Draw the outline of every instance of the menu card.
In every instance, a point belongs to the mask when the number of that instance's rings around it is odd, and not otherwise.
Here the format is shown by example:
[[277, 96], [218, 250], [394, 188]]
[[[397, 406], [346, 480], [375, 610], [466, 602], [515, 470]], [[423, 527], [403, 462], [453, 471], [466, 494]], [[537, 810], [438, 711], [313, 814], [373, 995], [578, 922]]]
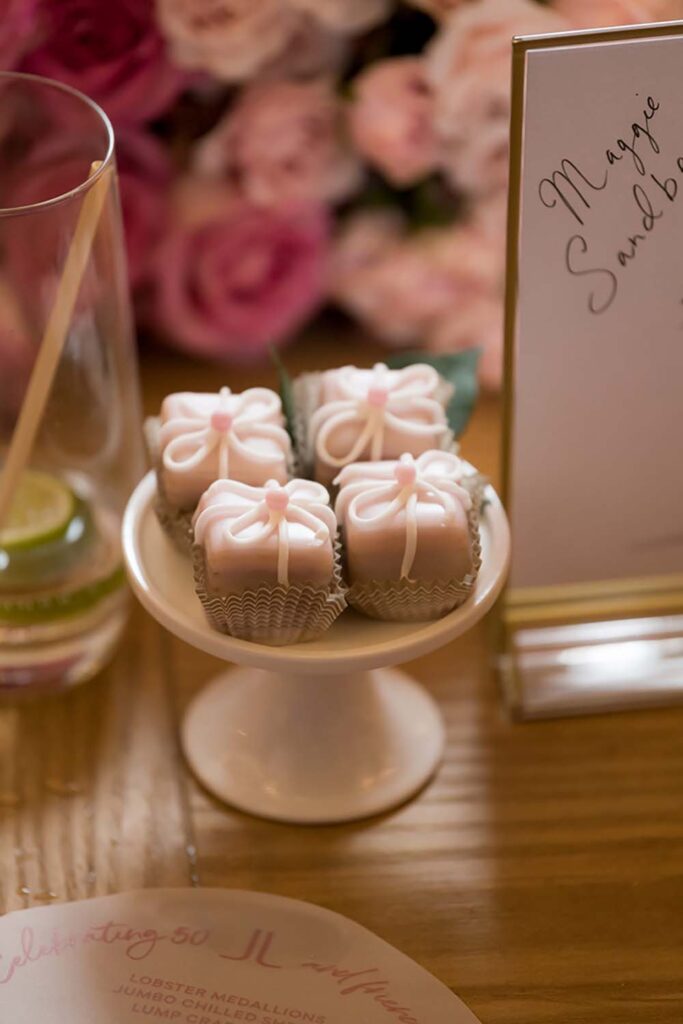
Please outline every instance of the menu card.
[[683, 24], [516, 40], [508, 322], [514, 395], [509, 407], [508, 507], [512, 526], [512, 588], [575, 585], [683, 573], [683, 476], [679, 452], [683, 426], [683, 276], [680, 263], [683, 232], [683, 106], [680, 101]]
[[57, 1024], [137, 1024], [143, 1020], [174, 1021], [180, 1024], [349, 1024], [476, 1024], [477, 1019], [451, 991], [417, 964], [357, 924], [337, 914], [306, 903], [261, 893], [205, 889], [174, 889], [133, 892], [81, 902], [15, 912], [0, 920], [0, 1020]]

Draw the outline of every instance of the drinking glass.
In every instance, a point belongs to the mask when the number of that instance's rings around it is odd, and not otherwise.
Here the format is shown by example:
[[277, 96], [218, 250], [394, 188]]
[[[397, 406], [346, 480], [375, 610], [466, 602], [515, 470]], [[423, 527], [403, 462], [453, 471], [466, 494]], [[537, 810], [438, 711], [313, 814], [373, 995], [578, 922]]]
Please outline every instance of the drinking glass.
[[93, 675], [109, 658], [125, 624], [127, 600], [119, 543], [120, 523], [127, 497], [143, 471], [139, 390], [115, 166], [113, 130], [107, 116], [89, 98], [66, 86], [34, 76], [0, 73], [0, 488], [17, 432], [17, 422], [40, 352], [45, 350], [56, 308], [63, 309], [64, 278], [73, 277], [68, 262], [78, 244], [96, 189], [103, 198], [95, 217], [90, 213], [91, 232], [56, 361], [27, 459], [0, 525], [0, 693], [31, 693], [68, 687]]

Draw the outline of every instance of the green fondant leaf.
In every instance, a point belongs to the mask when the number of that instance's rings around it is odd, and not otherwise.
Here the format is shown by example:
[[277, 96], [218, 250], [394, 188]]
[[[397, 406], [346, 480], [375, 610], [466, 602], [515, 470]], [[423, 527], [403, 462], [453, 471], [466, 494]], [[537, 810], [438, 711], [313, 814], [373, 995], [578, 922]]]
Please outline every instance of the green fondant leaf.
[[294, 427], [295, 407], [292, 380], [281, 359], [275, 348], [271, 346], [270, 351], [270, 357], [278, 373], [280, 395], [286, 421], [287, 429], [292, 439], [294, 439]]

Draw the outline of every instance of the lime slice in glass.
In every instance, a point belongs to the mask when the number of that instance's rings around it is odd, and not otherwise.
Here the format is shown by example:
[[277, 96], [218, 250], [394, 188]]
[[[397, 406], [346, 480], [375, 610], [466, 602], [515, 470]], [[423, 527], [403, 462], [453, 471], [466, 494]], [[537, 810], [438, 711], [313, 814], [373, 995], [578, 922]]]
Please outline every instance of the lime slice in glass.
[[33, 591], [54, 585], [68, 578], [88, 554], [96, 533], [89, 505], [71, 489], [67, 483], [53, 475], [42, 471], [28, 470], [23, 474], [12, 504], [6, 524], [0, 532], [0, 592], [5, 593], [16, 589]]
[[0, 547], [9, 553], [18, 549], [33, 548], [56, 540], [66, 533], [76, 508], [76, 497], [70, 488], [55, 476], [41, 471], [27, 470], [22, 474], [5, 524], [0, 533]]
[[121, 566], [117, 567], [105, 576], [73, 589], [57, 589], [52, 593], [46, 592], [35, 595], [27, 594], [15, 594], [8, 598], [0, 592], [0, 632], [3, 626], [37, 626], [88, 612], [105, 599], [118, 592], [124, 595], [125, 572]]

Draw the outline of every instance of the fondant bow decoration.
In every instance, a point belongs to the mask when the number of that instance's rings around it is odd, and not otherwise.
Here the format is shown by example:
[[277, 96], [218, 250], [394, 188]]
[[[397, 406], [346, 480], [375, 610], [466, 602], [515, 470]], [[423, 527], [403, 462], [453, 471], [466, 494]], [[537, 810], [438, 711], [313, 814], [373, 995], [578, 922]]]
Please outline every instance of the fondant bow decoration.
[[299, 524], [312, 531], [314, 543], [334, 542], [337, 528], [336, 517], [329, 505], [329, 496], [325, 487], [312, 481], [296, 479], [282, 486], [274, 480], [268, 481], [264, 487], [255, 487], [232, 480], [225, 480], [214, 483], [206, 494], [207, 503], [195, 520], [195, 540], [202, 544], [207, 530], [217, 523], [222, 523], [225, 537], [230, 543], [259, 546], [275, 533], [278, 539], [277, 560], [278, 584], [289, 585], [290, 524]]
[[[422, 363], [410, 365], [400, 370], [390, 370], [386, 364], [378, 363], [373, 366], [374, 383], [386, 385], [391, 380], [390, 389], [404, 391], [409, 387], [411, 395], [418, 397], [434, 397], [441, 382], [438, 372], [430, 365]], [[353, 366], [345, 366], [336, 371], [336, 383], [339, 390], [348, 399], [365, 398], [367, 391], [367, 371], [361, 370]]]
[[283, 448], [283, 457], [286, 457], [289, 441], [287, 434], [276, 422], [263, 422], [276, 419], [279, 412], [279, 399], [273, 392], [263, 388], [252, 388], [235, 397], [231, 396], [230, 389], [224, 386], [220, 391], [216, 408], [213, 412], [202, 414], [199, 410], [186, 417], [172, 421], [178, 434], [166, 446], [163, 453], [163, 462], [166, 469], [177, 473], [190, 472], [202, 463], [210, 455], [215, 452], [217, 456], [217, 479], [227, 479], [230, 475], [230, 456], [236, 452], [249, 461], [273, 465], [273, 454], [260, 452], [250, 441], [267, 437]]
[[[383, 363], [374, 367], [373, 383], [364, 388], [354, 384], [350, 374], [340, 380], [340, 386], [350, 397], [324, 404], [312, 416], [310, 422], [311, 436], [315, 438], [317, 456], [329, 465], [339, 468], [358, 460], [369, 448], [369, 458], [374, 461], [382, 457], [386, 427], [392, 427], [407, 437], [428, 438], [434, 443], [448, 430], [442, 405], [436, 398], [426, 396], [434, 393], [435, 382], [431, 375], [427, 378], [424, 371], [432, 368], [416, 365], [391, 373]], [[357, 436], [344, 456], [333, 456], [327, 444], [334, 432], [349, 426], [359, 427]]]
[[[401, 579], [408, 578], [413, 566], [417, 548], [418, 526], [417, 506], [419, 501], [440, 504], [446, 516], [457, 514], [457, 503], [468, 512], [473, 504], [470, 494], [460, 482], [465, 474], [463, 464], [459, 457], [449, 452], [429, 451], [415, 459], [409, 454], [403, 454], [398, 462], [367, 463], [357, 467], [357, 475], [353, 471], [342, 481], [344, 486], [340, 494], [341, 501], [347, 486], [350, 497], [346, 517], [358, 526], [371, 524], [375, 526], [387, 523], [405, 510], [406, 540], [400, 574]], [[389, 503], [379, 512], [368, 514], [366, 510], [380, 503]]]

